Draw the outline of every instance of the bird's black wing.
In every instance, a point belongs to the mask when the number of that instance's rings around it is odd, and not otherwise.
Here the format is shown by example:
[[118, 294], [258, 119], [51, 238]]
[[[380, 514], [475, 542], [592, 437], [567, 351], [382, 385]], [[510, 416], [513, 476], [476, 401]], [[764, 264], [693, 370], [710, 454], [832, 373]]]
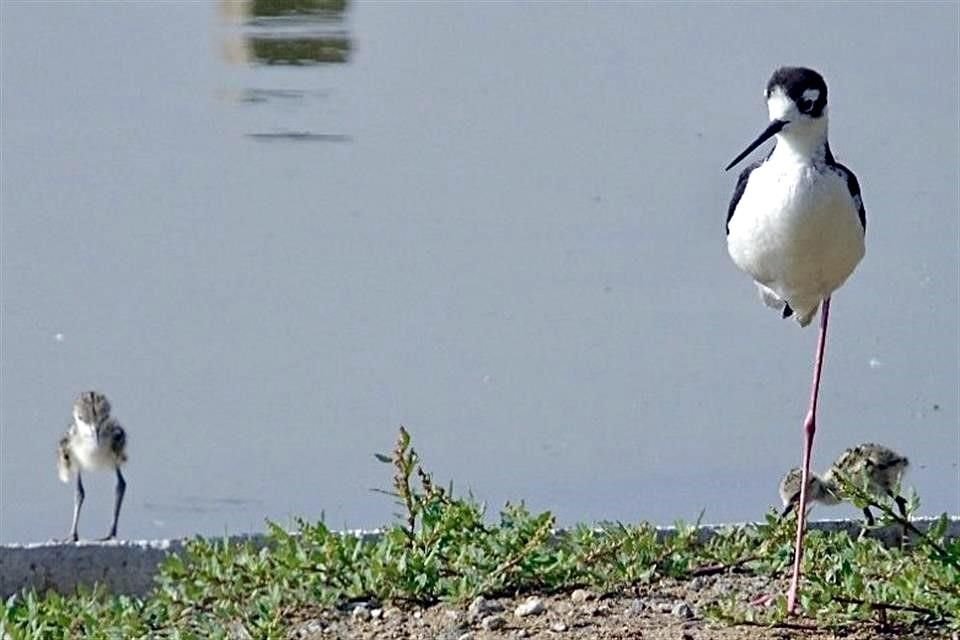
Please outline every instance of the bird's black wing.
[[733, 195], [729, 204], [726, 222], [726, 232], [729, 236], [729, 225], [738, 204], [745, 191], [750, 174], [758, 167], [762, 164], [764, 160], [759, 160], [747, 166], [741, 173], [738, 179]]
[[865, 208], [863, 204], [861, 192], [859, 183], [854, 173], [845, 166], [839, 163], [833, 163], [832, 168], [836, 171], [845, 179], [850, 195], [854, 199], [858, 212], [859, 219], [864, 232], [866, 229], [866, 217]]

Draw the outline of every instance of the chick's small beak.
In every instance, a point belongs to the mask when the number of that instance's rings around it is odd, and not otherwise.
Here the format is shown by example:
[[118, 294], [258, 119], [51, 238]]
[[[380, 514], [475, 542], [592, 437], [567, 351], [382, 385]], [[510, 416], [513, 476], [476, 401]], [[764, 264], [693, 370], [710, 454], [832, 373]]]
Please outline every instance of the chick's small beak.
[[781, 131], [789, 122], [780, 119], [771, 121], [767, 128], [742, 152], [732, 161], [725, 167], [725, 171], [727, 171], [736, 165], [763, 143]]
[[784, 507], [780, 515], [781, 519], [785, 518], [792, 512], [798, 508], [800, 497], [799, 493], [792, 495], [791, 497], [784, 506]]

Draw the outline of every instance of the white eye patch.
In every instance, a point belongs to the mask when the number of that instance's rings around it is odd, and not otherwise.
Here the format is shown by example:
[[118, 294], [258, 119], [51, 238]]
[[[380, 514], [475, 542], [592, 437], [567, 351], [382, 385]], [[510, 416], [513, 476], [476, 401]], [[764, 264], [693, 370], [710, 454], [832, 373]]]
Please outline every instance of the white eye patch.
[[820, 95], [820, 91], [816, 89], [808, 89], [803, 92], [802, 97], [803, 99], [808, 100], [812, 102], [816, 102]]
[[788, 114], [796, 108], [788, 96], [784, 93], [782, 88], [776, 87], [771, 93], [767, 101], [770, 120], [781, 119], [788, 119]]

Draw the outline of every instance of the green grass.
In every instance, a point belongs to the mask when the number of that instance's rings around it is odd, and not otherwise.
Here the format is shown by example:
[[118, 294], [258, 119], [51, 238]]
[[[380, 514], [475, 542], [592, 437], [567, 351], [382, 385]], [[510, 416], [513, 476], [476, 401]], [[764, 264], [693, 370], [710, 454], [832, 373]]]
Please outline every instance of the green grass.
[[[0, 614], [0, 637], [23, 638], [228, 638], [232, 627], [241, 624], [253, 638], [283, 638], [293, 624], [321, 608], [342, 605], [354, 600], [430, 604], [442, 601], [462, 603], [479, 594], [490, 595], [557, 592], [585, 586], [609, 594], [634, 585], [654, 585], [660, 580], [732, 572], [783, 577], [791, 566], [793, 522], [768, 514], [765, 523], [730, 529], [701, 543], [695, 525], [679, 525], [677, 535], [661, 540], [652, 525], [579, 526], [560, 536], [554, 535], [555, 519], [549, 512], [531, 513], [522, 503], [506, 505], [495, 520], [487, 517], [481, 504], [469, 497], [456, 497], [450, 487], [440, 487], [424, 469], [406, 431], [402, 429], [393, 453], [376, 457], [393, 468], [391, 494], [400, 508], [397, 519], [376, 542], [339, 534], [320, 523], [298, 522], [294, 534], [269, 523], [267, 547], [196, 538], [181, 556], [171, 556], [162, 567], [154, 591], [144, 599], [113, 596], [97, 590], [68, 596], [24, 592], [10, 598]], [[945, 515], [940, 524], [907, 548], [886, 548], [871, 538], [856, 540], [842, 533], [810, 532], [805, 557], [806, 584], [801, 596], [807, 624], [842, 630], [868, 625], [897, 629], [960, 630], [960, 542], [944, 540]], [[719, 601], [706, 613], [716, 624], [789, 625], [782, 596], [772, 607], [754, 609], [733, 598]], [[851, 484], [850, 499], [881, 510], [880, 525], [899, 520], [892, 509]]]

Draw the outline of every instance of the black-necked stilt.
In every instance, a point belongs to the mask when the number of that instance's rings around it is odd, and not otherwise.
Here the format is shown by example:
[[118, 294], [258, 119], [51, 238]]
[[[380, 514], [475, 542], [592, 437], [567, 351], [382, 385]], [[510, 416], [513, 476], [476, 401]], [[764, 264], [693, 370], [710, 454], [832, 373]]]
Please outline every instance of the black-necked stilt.
[[[754, 279], [765, 304], [781, 311], [784, 318], [793, 315], [801, 326], [807, 326], [822, 304], [820, 329], [816, 353], [810, 407], [804, 425], [801, 503], [806, 504], [812, 445], [815, 431], [818, 395], [826, 337], [831, 294], [845, 282], [864, 255], [865, 213], [855, 175], [833, 158], [827, 139], [827, 85], [820, 74], [808, 68], [784, 67], [773, 72], [765, 91], [770, 121], [765, 130], [725, 168], [729, 170], [772, 136], [777, 138], [775, 146], [764, 160], [753, 163], [741, 173], [728, 209], [727, 222], [728, 251], [736, 265]], [[795, 610], [801, 563], [806, 509], [799, 510], [793, 577], [788, 596], [788, 611]]]
[[58, 470], [60, 479], [65, 483], [69, 482], [72, 474], [76, 472], [76, 487], [72, 525], [69, 540], [78, 541], [78, 520], [85, 494], [81, 476], [81, 471], [111, 469], [115, 471], [117, 480], [112, 524], [109, 533], [103, 540], [116, 538], [118, 519], [126, 487], [126, 483], [120, 468], [127, 461], [126, 434], [119, 422], [110, 416], [111, 406], [105, 395], [94, 391], [80, 393], [73, 407], [73, 421], [59, 443], [58, 452]]
[[[840, 478], [859, 486], [863, 484], [869, 493], [882, 498], [888, 497], [894, 500], [902, 517], [907, 519], [907, 502], [899, 492], [899, 484], [910, 462], [906, 457], [889, 448], [873, 443], [865, 443], [844, 451], [822, 477], [810, 473], [807, 490], [807, 504], [818, 502], [827, 505], [837, 504], [846, 498]], [[779, 487], [780, 496], [784, 506], [784, 516], [800, 505], [801, 470], [796, 468], [789, 471], [782, 480]], [[863, 511], [867, 524], [873, 526], [875, 520], [868, 506]]]

